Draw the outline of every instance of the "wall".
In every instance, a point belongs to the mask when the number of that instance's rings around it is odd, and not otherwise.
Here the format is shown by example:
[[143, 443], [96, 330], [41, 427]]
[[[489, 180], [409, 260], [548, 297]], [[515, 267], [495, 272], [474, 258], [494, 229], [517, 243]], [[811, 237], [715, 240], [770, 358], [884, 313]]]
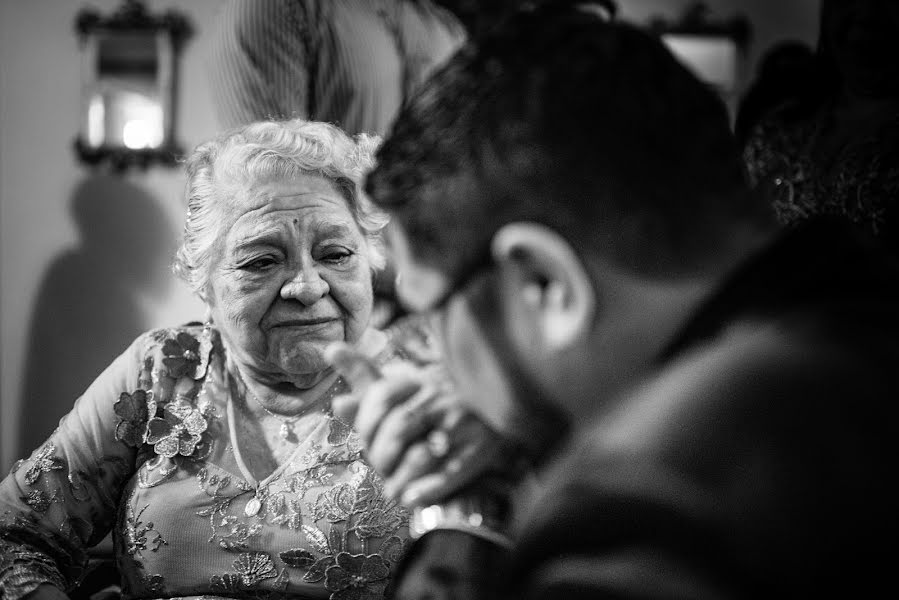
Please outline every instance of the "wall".
[[[0, 304], [0, 468], [5, 470], [26, 447], [45, 437], [79, 392], [53, 397], [59, 390], [80, 390], [142, 330], [202, 318], [202, 308], [182, 284], [173, 282], [168, 267], [182, 222], [181, 193], [183, 182], [179, 169], [156, 168], [122, 178], [96, 176], [76, 162], [70, 145], [79, 125], [80, 59], [73, 23], [77, 11], [86, 4], [108, 13], [120, 4], [115, 0], [1, 0], [0, 9]], [[204, 41], [221, 0], [193, 0], [186, 2], [151, 0], [147, 4], [154, 12], [176, 7], [191, 18], [197, 32], [185, 49], [178, 106], [179, 140], [186, 149], [216, 132], [204, 70]]]

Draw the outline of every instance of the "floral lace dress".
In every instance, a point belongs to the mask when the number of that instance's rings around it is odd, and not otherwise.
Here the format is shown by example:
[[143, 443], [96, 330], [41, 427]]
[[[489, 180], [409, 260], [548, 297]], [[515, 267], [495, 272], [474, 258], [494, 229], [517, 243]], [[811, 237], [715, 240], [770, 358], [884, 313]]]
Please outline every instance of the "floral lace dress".
[[[361, 457], [357, 435], [324, 407], [311, 433], [299, 443], [290, 460], [263, 481], [256, 482], [244, 470], [233, 449], [224, 353], [215, 331], [187, 328], [149, 332], [140, 338], [89, 387], [47, 442], [28, 459], [19, 461], [0, 486], [0, 596], [5, 600], [20, 597], [45, 582], [70, 590], [84, 574], [86, 549], [100, 541], [112, 527], [124, 598], [165, 598], [206, 595], [246, 598], [322, 598], [356, 600], [381, 598], [407, 538], [408, 513], [383, 495], [381, 482]], [[171, 389], [192, 389], [172, 397]]]

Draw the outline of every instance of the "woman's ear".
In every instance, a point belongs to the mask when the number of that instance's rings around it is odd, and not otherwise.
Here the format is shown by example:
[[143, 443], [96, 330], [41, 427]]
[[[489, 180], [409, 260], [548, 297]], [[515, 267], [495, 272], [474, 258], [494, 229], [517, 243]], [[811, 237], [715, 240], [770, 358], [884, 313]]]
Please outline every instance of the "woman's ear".
[[567, 240], [552, 229], [537, 223], [519, 222], [505, 225], [494, 236], [491, 247], [494, 261], [503, 272], [509, 296], [504, 300], [519, 305], [512, 314], [532, 322], [518, 324], [530, 329], [539, 337], [546, 349], [555, 351], [564, 349], [586, 335], [592, 327], [597, 307], [597, 293], [590, 275], [577, 253]]

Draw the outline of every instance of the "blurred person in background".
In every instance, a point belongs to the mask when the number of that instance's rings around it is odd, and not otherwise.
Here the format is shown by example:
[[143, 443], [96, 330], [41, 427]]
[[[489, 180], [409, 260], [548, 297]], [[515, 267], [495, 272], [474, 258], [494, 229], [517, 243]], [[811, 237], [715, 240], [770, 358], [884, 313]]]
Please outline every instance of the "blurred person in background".
[[350, 133], [385, 134], [403, 102], [434, 68], [447, 59], [464, 40], [464, 31], [453, 15], [430, 0], [229, 0], [219, 18], [211, 59], [211, 82], [220, 123], [227, 128], [269, 118], [303, 118], [333, 123]]
[[846, 220], [879, 239], [894, 251], [899, 251], [899, 57], [899, 3], [892, 0], [823, 0], [821, 7], [820, 31], [813, 72], [801, 95], [765, 116], [748, 139], [744, 152], [751, 179], [771, 196], [779, 221], [789, 224], [796, 223], [817, 215], [827, 215]]
[[334, 408], [354, 420], [369, 458], [392, 492], [415, 509], [410, 528], [419, 537], [399, 571], [396, 598], [666, 598], [867, 597], [890, 585], [896, 553], [887, 543], [898, 534], [894, 487], [899, 320], [896, 269], [845, 224], [815, 220], [781, 232], [765, 200], [748, 190], [741, 156], [721, 102], [652, 36], [577, 8], [556, 5], [518, 14], [453, 57], [402, 110], [365, 186], [375, 203], [393, 216], [386, 235], [400, 268], [399, 295], [411, 309], [433, 312], [459, 397], [539, 467], [542, 490], [525, 507], [504, 513], [501, 491], [451, 431], [444, 452], [432, 452], [434, 434], [402, 437], [404, 414], [421, 399], [416, 374], [389, 373]]

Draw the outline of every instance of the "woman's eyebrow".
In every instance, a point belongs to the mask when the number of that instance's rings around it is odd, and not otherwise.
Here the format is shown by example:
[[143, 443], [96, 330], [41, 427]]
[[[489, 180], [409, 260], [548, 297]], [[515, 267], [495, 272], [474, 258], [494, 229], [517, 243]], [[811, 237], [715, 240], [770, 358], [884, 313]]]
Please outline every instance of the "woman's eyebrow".
[[352, 237], [353, 233], [352, 229], [345, 224], [329, 222], [317, 224], [316, 233], [318, 238], [345, 238]]
[[278, 244], [282, 240], [283, 236], [278, 230], [271, 230], [247, 235], [237, 240], [233, 246], [235, 251], [240, 251], [249, 248], [265, 245], [273, 246]]

